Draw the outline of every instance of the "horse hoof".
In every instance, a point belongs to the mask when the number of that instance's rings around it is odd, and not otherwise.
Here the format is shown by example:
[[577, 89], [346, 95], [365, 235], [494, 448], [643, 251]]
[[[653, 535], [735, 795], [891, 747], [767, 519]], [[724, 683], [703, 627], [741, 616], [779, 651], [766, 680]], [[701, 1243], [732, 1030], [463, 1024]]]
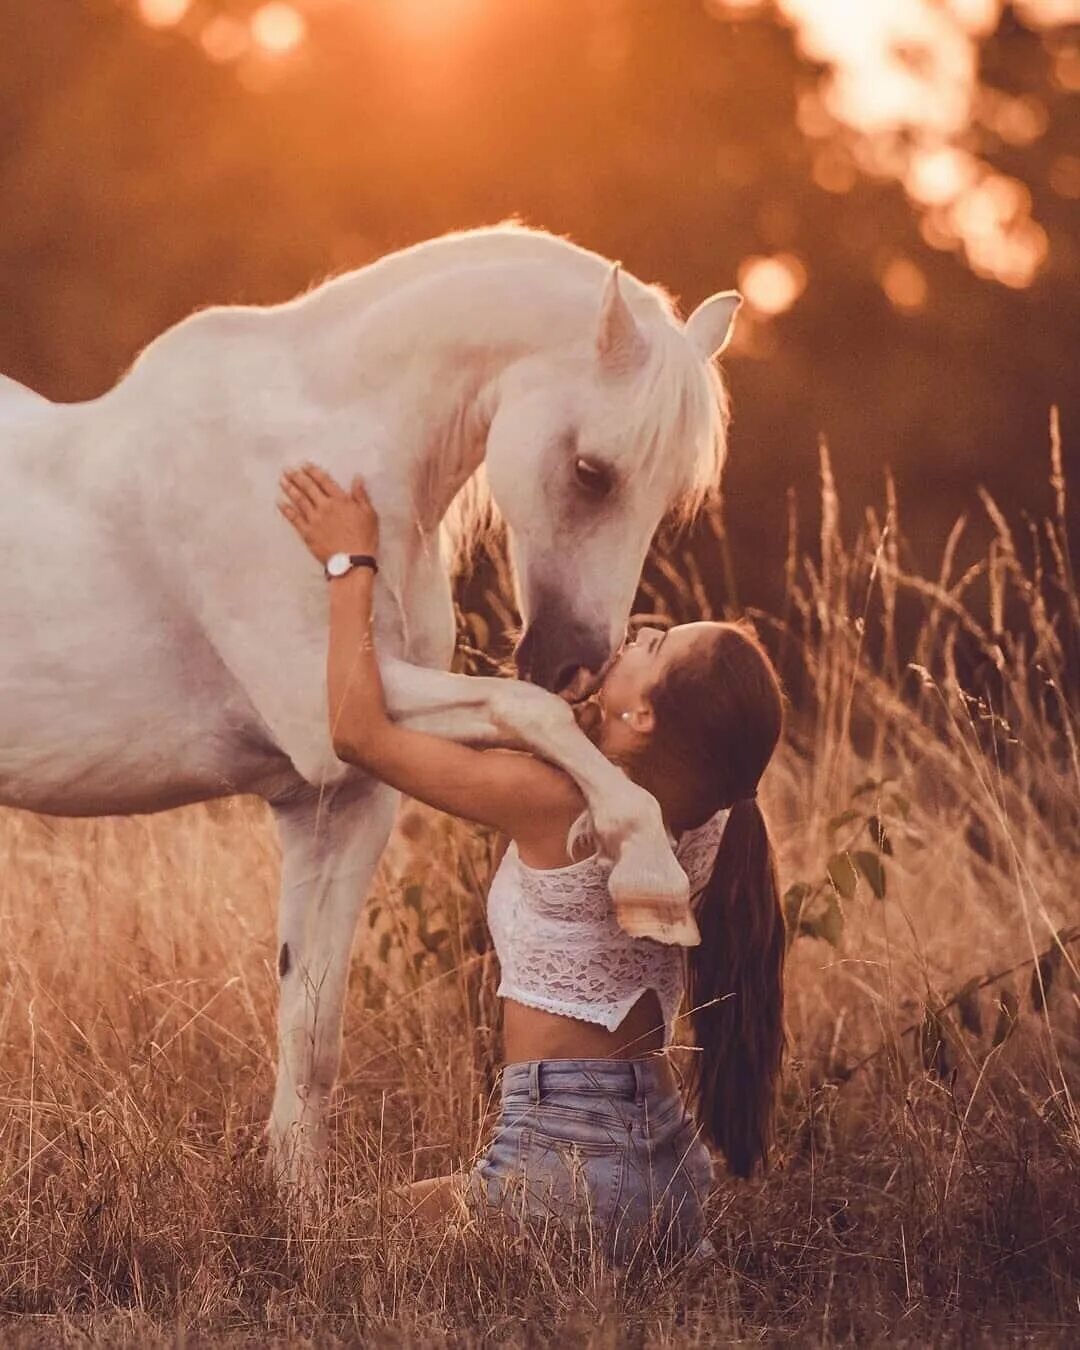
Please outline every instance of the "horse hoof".
[[689, 880], [672, 853], [666, 837], [661, 835], [662, 844], [655, 848], [646, 848], [631, 841], [624, 846], [609, 876], [609, 888], [613, 901], [618, 905], [637, 905], [680, 913], [689, 911]]
[[314, 1148], [302, 1125], [296, 1125], [283, 1131], [270, 1127], [266, 1132], [267, 1148], [264, 1170], [267, 1181], [289, 1206], [305, 1212], [313, 1212], [319, 1209], [326, 1192], [327, 1172], [324, 1153]]

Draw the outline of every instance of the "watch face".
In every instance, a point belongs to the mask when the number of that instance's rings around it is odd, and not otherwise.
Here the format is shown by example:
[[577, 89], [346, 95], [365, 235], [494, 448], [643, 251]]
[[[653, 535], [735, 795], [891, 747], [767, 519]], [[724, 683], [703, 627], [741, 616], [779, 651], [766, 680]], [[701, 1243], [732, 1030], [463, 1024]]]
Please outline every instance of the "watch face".
[[328, 558], [326, 565], [326, 570], [329, 575], [337, 577], [341, 576], [350, 570], [351, 565], [350, 560], [348, 555], [344, 553], [335, 553]]

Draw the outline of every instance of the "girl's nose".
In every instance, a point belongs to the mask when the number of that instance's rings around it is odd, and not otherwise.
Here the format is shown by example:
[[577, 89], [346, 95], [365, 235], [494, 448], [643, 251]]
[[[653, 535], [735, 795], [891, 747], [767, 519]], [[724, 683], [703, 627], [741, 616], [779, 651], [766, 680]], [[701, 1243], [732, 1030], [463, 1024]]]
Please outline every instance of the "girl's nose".
[[646, 629], [655, 632], [663, 633], [673, 626], [673, 621], [665, 615], [653, 613], [633, 614], [628, 622], [627, 633], [627, 642], [634, 642]]

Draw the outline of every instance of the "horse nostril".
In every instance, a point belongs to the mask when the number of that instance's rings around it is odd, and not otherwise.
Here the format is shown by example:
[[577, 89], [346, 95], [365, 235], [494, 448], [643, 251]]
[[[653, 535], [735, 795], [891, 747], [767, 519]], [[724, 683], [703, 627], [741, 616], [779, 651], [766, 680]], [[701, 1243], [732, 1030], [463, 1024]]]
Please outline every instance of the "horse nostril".
[[560, 666], [556, 672], [550, 690], [558, 695], [572, 683], [581, 667], [578, 663], [568, 662]]

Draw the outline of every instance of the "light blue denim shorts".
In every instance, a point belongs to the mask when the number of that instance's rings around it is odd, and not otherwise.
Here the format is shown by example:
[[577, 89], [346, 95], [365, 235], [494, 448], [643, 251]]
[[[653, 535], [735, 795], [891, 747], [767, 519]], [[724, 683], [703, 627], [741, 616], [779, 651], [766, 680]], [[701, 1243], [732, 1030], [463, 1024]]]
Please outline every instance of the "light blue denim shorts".
[[510, 1064], [502, 1072], [502, 1114], [491, 1144], [470, 1175], [470, 1193], [481, 1208], [513, 1219], [523, 1228], [540, 1236], [553, 1223], [583, 1235], [610, 1259], [621, 1265], [644, 1253], [666, 1261], [705, 1255], [703, 1204], [714, 1180], [711, 1158], [678, 1092], [663, 1084], [656, 1060], [549, 1060]]

